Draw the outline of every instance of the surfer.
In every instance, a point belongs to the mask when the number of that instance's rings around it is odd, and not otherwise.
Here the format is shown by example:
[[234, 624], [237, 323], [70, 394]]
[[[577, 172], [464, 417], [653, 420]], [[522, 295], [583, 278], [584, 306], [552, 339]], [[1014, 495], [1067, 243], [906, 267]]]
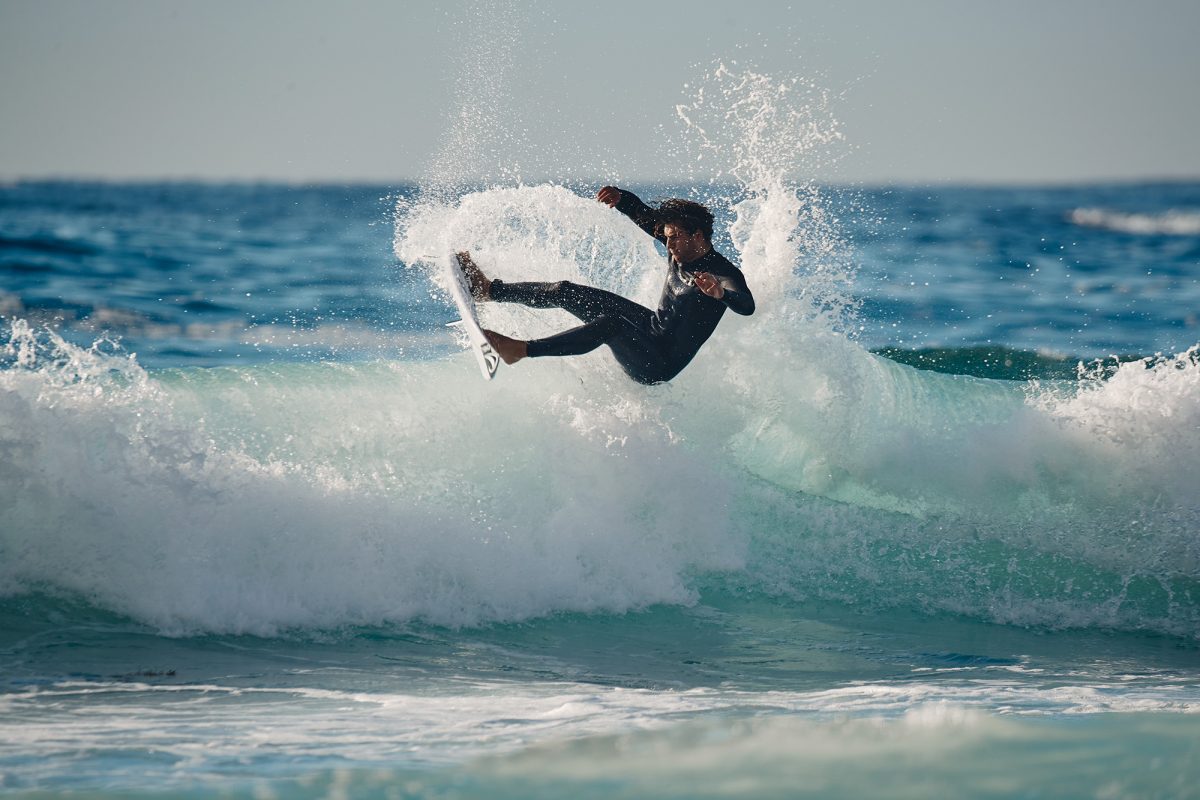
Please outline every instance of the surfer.
[[597, 200], [623, 213], [648, 234], [665, 244], [669, 254], [666, 278], [657, 312], [608, 291], [567, 281], [512, 283], [486, 277], [465, 251], [457, 256], [476, 301], [517, 302], [534, 308], [561, 308], [580, 319], [585, 324], [546, 338], [524, 341], [485, 330], [486, 338], [507, 365], [528, 357], [583, 355], [606, 343], [624, 371], [634, 380], [647, 385], [669, 381], [688, 364], [715, 329], [727, 307], [740, 315], [752, 315], [756, 305], [741, 271], [712, 247], [713, 215], [703, 204], [671, 198], [654, 210], [630, 192], [606, 185], [598, 193]]

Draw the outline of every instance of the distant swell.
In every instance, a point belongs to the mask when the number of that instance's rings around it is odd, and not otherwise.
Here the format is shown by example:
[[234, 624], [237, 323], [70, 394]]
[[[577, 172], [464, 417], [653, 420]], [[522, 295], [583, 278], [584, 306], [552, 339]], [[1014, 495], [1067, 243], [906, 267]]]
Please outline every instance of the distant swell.
[[1200, 235], [1200, 211], [1190, 210], [1173, 210], [1160, 213], [1129, 213], [1096, 208], [1077, 208], [1069, 214], [1070, 221], [1079, 226], [1096, 228], [1131, 234], [1191, 236]]

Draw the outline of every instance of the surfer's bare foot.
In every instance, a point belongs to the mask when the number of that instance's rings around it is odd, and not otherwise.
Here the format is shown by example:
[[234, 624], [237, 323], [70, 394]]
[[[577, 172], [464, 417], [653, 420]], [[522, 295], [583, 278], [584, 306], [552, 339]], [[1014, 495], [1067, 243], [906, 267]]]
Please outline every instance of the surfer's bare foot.
[[491, 280], [486, 277], [472, 259], [468, 251], [463, 251], [456, 254], [457, 261], [467, 280], [471, 294], [478, 301], [490, 300], [490, 292]]
[[484, 329], [483, 333], [492, 347], [505, 363], [509, 365], [513, 364], [527, 356], [527, 342], [515, 339]]

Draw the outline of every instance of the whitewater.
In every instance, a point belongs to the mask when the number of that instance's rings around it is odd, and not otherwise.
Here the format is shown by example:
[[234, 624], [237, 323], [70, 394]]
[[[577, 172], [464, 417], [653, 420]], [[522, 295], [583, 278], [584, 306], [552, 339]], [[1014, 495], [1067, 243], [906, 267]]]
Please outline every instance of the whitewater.
[[[1130, 218], [1179, 219], [1173, 187], [1153, 207], [1091, 213], [1114, 192], [1004, 196], [1016, 227], [1032, 206], [1068, 241], [1085, 239], [1109, 261], [1030, 248], [1009, 271], [1017, 294], [980, 300], [979, 282], [1001, 268], [959, 261], [954, 281], [918, 288], [921, 258], [989, 235], [995, 196], [943, 196], [973, 232], [936, 240], [950, 213], [922, 216], [928, 193], [837, 192], [794, 175], [842, 138], [819, 85], [718, 64], [676, 110], [687, 151], [718, 166], [718, 179], [699, 188], [637, 187], [648, 198], [694, 191], [718, 213], [718, 248], [740, 264], [759, 302], [753, 318], [727, 317], [693, 363], [672, 383], [647, 388], [628, 381], [603, 348], [582, 358], [526, 360], [485, 383], [444, 324], [454, 318], [427, 256], [467, 248], [488, 273], [507, 280], [567, 280], [596, 285], [653, 306], [664, 255], [620, 214], [594, 201], [595, 187], [505, 180], [473, 185], [459, 173], [478, 143], [456, 130], [427, 184], [353, 204], [341, 188], [29, 185], [4, 188], [4, 339], [0, 382], [0, 791], [187, 796], [617, 797], [782, 796], [801, 786], [820, 796], [1194, 796], [1200, 701], [1200, 510], [1193, 484], [1200, 467], [1200, 357], [1194, 329], [1168, 304], [1194, 300], [1194, 230], [1125, 224]], [[881, 354], [898, 318], [948, 320], [977, 301], [1017, 323], [946, 335], [912, 333], [902, 353]], [[531, 339], [574, 324], [566, 314], [487, 303], [484, 326]], [[905, 258], [872, 259], [888, 225], [854, 221], [884, 213], [930, 225]], [[1079, 296], [1109, 325], [1056, 326]], [[1065, 267], [1070, 296], [1020, 283]], [[1128, 253], [1154, 257], [1155, 275], [1121, 273]], [[1161, 295], [1161, 322], [1119, 304]], [[1012, 367], [1000, 378], [981, 375], [978, 348]], [[920, 292], [937, 299], [928, 318], [908, 310]], [[161, 214], [183, 221], [162, 241]]]

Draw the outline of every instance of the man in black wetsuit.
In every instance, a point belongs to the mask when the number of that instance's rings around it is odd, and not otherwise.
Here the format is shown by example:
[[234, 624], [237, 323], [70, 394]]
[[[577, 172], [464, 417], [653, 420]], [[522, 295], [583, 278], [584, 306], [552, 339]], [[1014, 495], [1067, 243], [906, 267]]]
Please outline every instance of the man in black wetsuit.
[[507, 283], [486, 278], [466, 252], [457, 256], [476, 299], [518, 303], [537, 308], [562, 308], [580, 319], [584, 325], [543, 339], [522, 341], [485, 330], [492, 347], [508, 365], [527, 357], [581, 355], [607, 343], [620, 366], [633, 380], [647, 385], [668, 381], [677, 375], [691, 360], [713, 332], [727, 307], [740, 315], [752, 315], [756, 305], [741, 271], [711, 247], [713, 215], [701, 204], [679, 199], [664, 201], [658, 209], [652, 209], [633, 194], [608, 185], [599, 191], [597, 200], [624, 213], [644, 231], [665, 244], [669, 253], [668, 270], [657, 312], [608, 291], [563, 281], [552, 283]]

